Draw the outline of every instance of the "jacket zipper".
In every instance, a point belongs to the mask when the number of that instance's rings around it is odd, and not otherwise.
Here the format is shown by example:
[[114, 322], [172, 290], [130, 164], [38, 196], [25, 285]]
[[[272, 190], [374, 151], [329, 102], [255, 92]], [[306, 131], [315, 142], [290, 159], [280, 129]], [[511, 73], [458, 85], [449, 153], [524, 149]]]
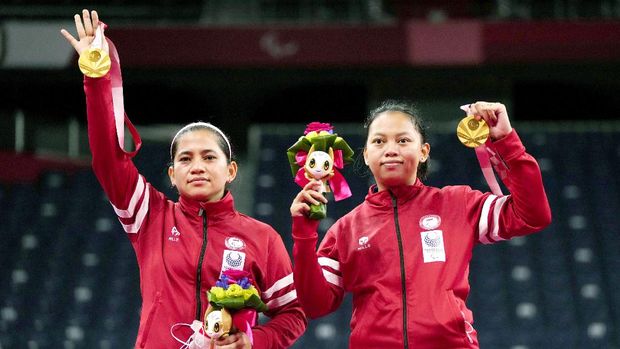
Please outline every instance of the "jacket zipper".
[[407, 349], [408, 347], [407, 315], [406, 286], [405, 272], [404, 257], [403, 247], [400, 228], [398, 214], [397, 199], [391, 191], [390, 193], [394, 214], [394, 219], [399, 251], [401, 282], [401, 286], [403, 309], [403, 326], [404, 344], [404, 348]]
[[203, 238], [199, 260], [197, 268], [196, 277], [196, 320], [201, 320], [201, 291], [201, 274], [204, 257], [206, 251], [207, 243], [207, 218], [206, 213], [202, 207], [199, 212], [199, 215], [202, 216], [203, 228]]

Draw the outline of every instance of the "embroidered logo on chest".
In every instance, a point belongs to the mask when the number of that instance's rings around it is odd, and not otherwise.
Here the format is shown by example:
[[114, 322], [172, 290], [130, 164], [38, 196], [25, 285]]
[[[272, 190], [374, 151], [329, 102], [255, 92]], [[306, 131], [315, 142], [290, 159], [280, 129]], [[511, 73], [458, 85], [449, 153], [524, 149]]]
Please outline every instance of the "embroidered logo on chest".
[[441, 224], [441, 217], [437, 215], [433, 214], [429, 214], [424, 216], [420, 218], [419, 224], [422, 229], [427, 230], [433, 230], [438, 228]]
[[360, 251], [368, 248], [371, 246], [369, 242], [369, 237], [367, 236], [363, 236], [358, 239], [358, 245], [357, 250]]
[[173, 226], [171, 230], [170, 235], [168, 238], [169, 241], [174, 242], [178, 242], [181, 234], [176, 227], [177, 226]]
[[246, 254], [243, 252], [232, 250], [224, 250], [221, 271], [223, 272], [227, 270], [243, 270], [244, 264], [245, 264]]
[[245, 242], [241, 239], [237, 237], [227, 237], [225, 240], [225, 245], [228, 249], [233, 250], [243, 250], [245, 247]]
[[446, 257], [444, 245], [443, 234], [442, 230], [433, 230], [421, 232], [422, 248], [424, 263], [437, 262], [446, 262]]

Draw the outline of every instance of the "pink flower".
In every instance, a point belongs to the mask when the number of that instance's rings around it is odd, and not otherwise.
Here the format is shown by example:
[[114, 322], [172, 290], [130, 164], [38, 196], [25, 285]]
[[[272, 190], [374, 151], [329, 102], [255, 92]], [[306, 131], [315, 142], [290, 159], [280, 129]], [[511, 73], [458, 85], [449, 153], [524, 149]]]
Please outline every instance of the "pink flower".
[[228, 269], [221, 274], [225, 275], [228, 279], [228, 284], [235, 283], [236, 283], [243, 278], [248, 278], [252, 283], [251, 275], [248, 271], [238, 270]]
[[304, 130], [304, 135], [305, 135], [311, 132], [315, 131], [318, 133], [321, 131], [325, 131], [331, 134], [333, 133], [333, 128], [331, 124], [327, 123], [316, 122], [312, 122], [307, 125], [305, 132]]

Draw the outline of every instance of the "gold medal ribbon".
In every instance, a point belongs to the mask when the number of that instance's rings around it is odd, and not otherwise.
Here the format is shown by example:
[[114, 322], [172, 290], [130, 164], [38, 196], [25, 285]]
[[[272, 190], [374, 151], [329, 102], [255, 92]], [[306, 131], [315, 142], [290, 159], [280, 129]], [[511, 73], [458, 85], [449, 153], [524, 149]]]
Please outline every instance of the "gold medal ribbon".
[[494, 174], [490, 159], [489, 149], [484, 145], [489, 136], [490, 130], [488, 124], [483, 120], [476, 120], [470, 111], [469, 105], [464, 105], [459, 108], [467, 113], [467, 116], [460, 121], [457, 127], [457, 136], [460, 142], [466, 146], [474, 149], [484, 176], [487, 183], [492, 193], [498, 196], [504, 195]]
[[[108, 108], [113, 111], [115, 124], [116, 134], [119, 148], [126, 154], [131, 157], [135, 156], [141, 147], [142, 143], [140, 136], [135, 127], [125, 113], [124, 107], [123, 86], [119, 55], [112, 40], [105, 39], [104, 35], [104, 28], [107, 28], [106, 23], [100, 22], [91, 45], [91, 50], [84, 50], [80, 58], [84, 56], [89, 59], [88, 55], [93, 51], [98, 52], [102, 55], [100, 59], [108, 59], [110, 62], [110, 66], [107, 71], [98, 70], [95, 76], [89, 75], [91, 70], [84, 72], [86, 76], [98, 78], [109, 73], [111, 89], [111, 100]], [[132, 152], [125, 149], [125, 127], [130, 132], [134, 142], [134, 148]], [[107, 42], [109, 49], [107, 55], [103, 49], [103, 39]], [[93, 58], [98, 58], [97, 54], [93, 54]]]

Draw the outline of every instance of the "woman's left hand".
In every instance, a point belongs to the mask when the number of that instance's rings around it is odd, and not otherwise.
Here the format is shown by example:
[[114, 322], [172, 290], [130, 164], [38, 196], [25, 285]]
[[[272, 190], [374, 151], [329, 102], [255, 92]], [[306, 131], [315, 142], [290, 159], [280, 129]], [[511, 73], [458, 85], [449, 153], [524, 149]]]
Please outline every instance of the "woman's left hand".
[[253, 347], [248, 336], [243, 332], [236, 332], [238, 333], [228, 335], [227, 337], [222, 339], [218, 339], [215, 343], [215, 349], [249, 349]]
[[479, 101], [469, 105], [470, 109], [470, 114], [474, 116], [478, 120], [483, 119], [489, 126], [491, 140], [495, 141], [503, 138], [509, 134], [512, 130], [507, 111], [505, 105], [501, 103], [494, 103]]
[[[61, 33], [65, 38], [74, 48], [79, 56], [85, 50], [91, 47], [91, 45], [95, 37], [95, 33], [100, 24], [97, 11], [89, 12], [86, 8], [82, 12], [82, 17], [78, 14], [74, 14], [74, 19], [78, 36], [78, 39], [74, 38], [66, 29], [61, 29]], [[107, 54], [109, 51], [108, 44], [104, 37], [102, 44], [102, 48]]]

